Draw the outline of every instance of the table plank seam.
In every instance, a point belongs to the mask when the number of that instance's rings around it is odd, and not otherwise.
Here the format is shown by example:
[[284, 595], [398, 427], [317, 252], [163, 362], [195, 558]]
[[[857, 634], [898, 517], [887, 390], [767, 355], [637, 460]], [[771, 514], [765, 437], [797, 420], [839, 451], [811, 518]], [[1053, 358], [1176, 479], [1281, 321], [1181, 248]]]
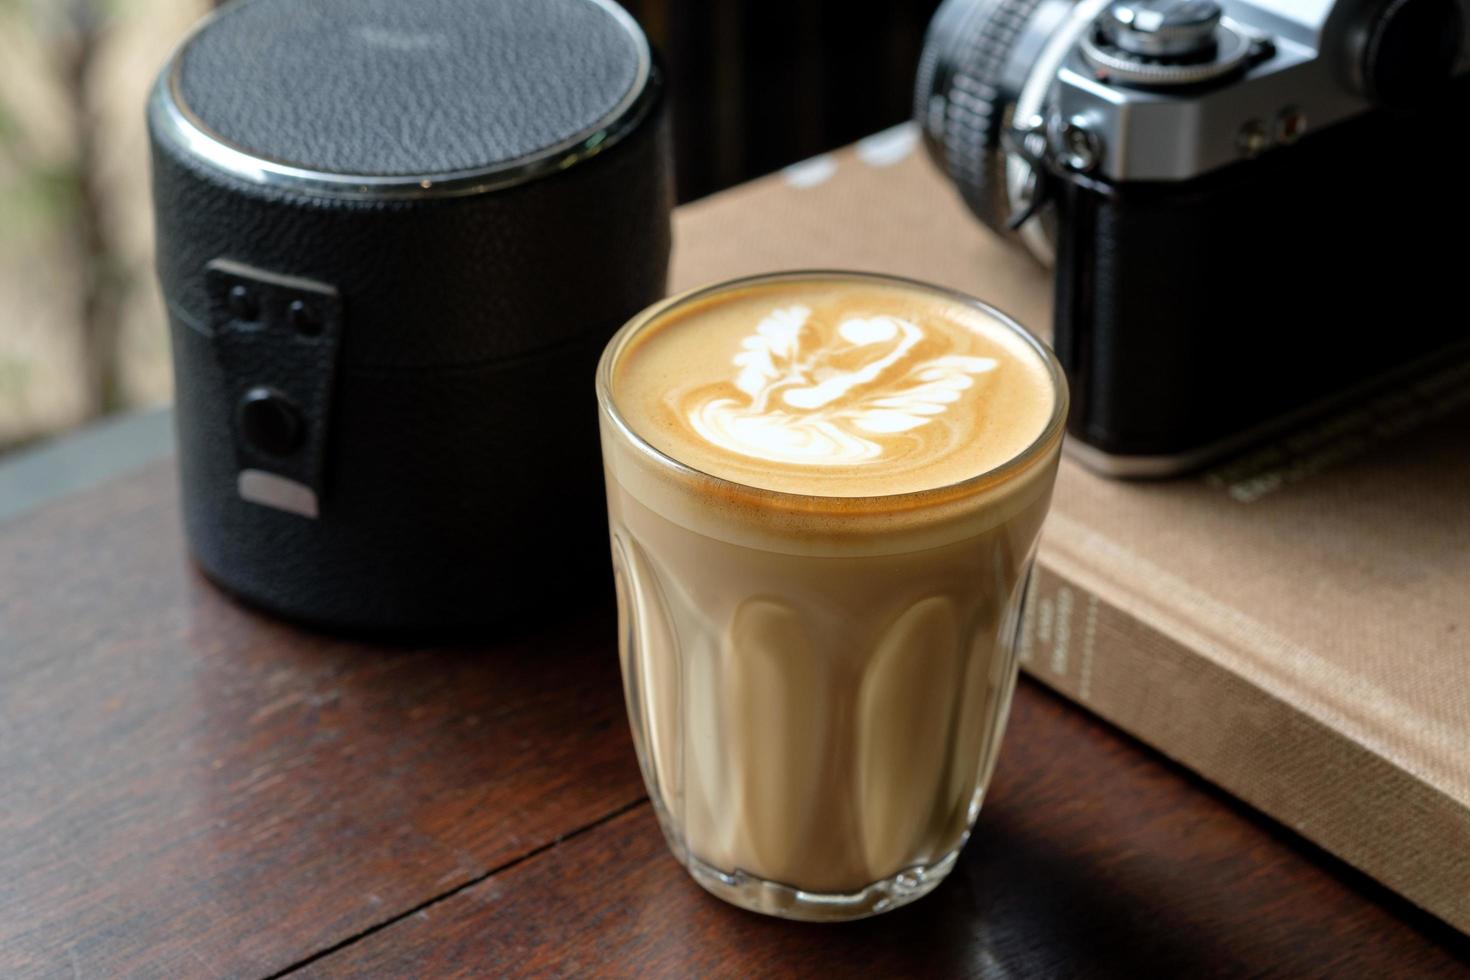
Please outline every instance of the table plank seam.
[[582, 826], [566, 833], [496, 866], [420, 903], [371, 925], [339, 941], [266, 976], [262, 980], [280, 980], [408, 918], [454, 897], [494, 877], [542, 855], [648, 803], [649, 799], [645, 794], [613, 809]]

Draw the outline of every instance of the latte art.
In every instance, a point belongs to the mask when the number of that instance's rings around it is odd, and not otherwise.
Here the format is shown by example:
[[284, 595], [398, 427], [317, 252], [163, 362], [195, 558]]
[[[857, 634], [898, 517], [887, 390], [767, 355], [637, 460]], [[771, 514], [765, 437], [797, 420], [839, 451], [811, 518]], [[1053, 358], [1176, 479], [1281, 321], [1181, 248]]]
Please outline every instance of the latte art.
[[[837, 327], [832, 343], [822, 344], [819, 331], [810, 328], [811, 308], [798, 305], [773, 310], [742, 343], [732, 362], [739, 371], [734, 383], [744, 398], [721, 397], [717, 390], [698, 393], [684, 413], [692, 427], [706, 440], [728, 450], [757, 459], [806, 465], [868, 464], [902, 452], [893, 440], [883, 438], [935, 423], [974, 383], [974, 376], [993, 371], [999, 363], [995, 358], [948, 354], [915, 361], [912, 350], [927, 336], [920, 325], [892, 315], [846, 318]], [[945, 428], [942, 436], [953, 439], [955, 431]]]
[[705, 473], [764, 489], [841, 496], [887, 495], [947, 485], [980, 474], [1017, 454], [1043, 429], [1052, 409], [1052, 384], [1041, 357], [993, 313], [941, 294], [884, 282], [804, 280], [766, 283], [682, 303], [642, 332], [620, 360], [611, 380], [628, 422], [655, 448]]

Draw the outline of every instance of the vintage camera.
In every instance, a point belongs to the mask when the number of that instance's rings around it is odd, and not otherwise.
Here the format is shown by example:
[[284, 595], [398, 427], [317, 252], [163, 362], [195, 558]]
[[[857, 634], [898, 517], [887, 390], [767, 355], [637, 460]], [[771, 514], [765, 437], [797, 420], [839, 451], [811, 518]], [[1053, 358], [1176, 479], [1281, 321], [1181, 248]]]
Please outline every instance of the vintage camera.
[[1161, 476], [1196, 467], [1386, 381], [1411, 377], [1427, 361], [1462, 355], [1467, 335], [1461, 295], [1470, 197], [1463, 123], [1470, 118], [1470, 80], [1463, 57], [1467, 17], [1460, 0], [946, 0], [930, 26], [917, 82], [916, 113], [930, 150], [980, 220], [1055, 266], [1054, 346], [1072, 381], [1071, 449], [1092, 468], [1117, 476]]

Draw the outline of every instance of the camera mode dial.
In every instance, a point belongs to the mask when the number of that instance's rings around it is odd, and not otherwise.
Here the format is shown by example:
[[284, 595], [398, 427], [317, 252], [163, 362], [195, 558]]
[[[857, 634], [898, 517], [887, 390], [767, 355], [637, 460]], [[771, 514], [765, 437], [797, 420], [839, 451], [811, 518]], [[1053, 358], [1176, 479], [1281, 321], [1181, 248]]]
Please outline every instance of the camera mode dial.
[[1100, 14], [1079, 45], [1084, 57], [1104, 80], [1137, 87], [1167, 87], [1199, 84], [1227, 76], [1248, 62], [1256, 50], [1254, 40], [1223, 17], [1217, 0], [1115, 0]]
[[1215, 34], [1223, 12], [1215, 0], [1119, 0], [1105, 10], [1098, 27], [1110, 42], [1121, 51], [1145, 58], [1192, 60], [1210, 56], [1216, 47]]

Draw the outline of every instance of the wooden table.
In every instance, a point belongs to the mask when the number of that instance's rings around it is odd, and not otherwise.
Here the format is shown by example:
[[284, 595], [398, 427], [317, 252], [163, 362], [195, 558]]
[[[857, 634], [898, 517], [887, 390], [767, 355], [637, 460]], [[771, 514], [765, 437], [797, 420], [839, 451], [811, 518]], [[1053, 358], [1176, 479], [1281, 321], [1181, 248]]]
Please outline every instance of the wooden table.
[[[480, 648], [383, 647], [305, 632], [242, 608], [203, 580], [189, 562], [179, 529], [173, 463], [166, 459], [19, 514], [0, 508], [0, 977], [439, 975], [843, 976], [1231, 975], [1470, 976], [1470, 941], [1117, 732], [1029, 682], [1021, 683], [996, 779], [970, 845], [949, 881], [920, 903], [866, 923], [824, 927], [771, 920], [724, 905], [695, 886], [667, 853], [644, 794], [623, 714], [610, 598], [591, 599], [557, 622], [523, 626]], [[771, 268], [825, 265], [893, 270], [959, 284], [979, 261], [998, 282], [1030, 290], [1012, 306], [1030, 323], [1045, 322], [1045, 273], [984, 237], [934, 183], [924, 194], [895, 193], [878, 168], [825, 197], [789, 193], [778, 178], [680, 211], [674, 285]], [[94, 432], [48, 451], [51, 467], [76, 488], [104, 442]], [[823, 161], [790, 182], [803, 187], [832, 168]]]
[[0, 976], [399, 976], [539, 974], [672, 976], [827, 975], [1470, 975], [1467, 940], [1034, 684], [1023, 681], [991, 797], [953, 878], [917, 905], [866, 923], [831, 928], [774, 921], [727, 906], [698, 889], [668, 855], [643, 792], [622, 710], [610, 604], [596, 601], [576, 614], [473, 649], [387, 648], [311, 634], [245, 610], [200, 578], [188, 560], [178, 527], [172, 462], [162, 462], [0, 524]]

